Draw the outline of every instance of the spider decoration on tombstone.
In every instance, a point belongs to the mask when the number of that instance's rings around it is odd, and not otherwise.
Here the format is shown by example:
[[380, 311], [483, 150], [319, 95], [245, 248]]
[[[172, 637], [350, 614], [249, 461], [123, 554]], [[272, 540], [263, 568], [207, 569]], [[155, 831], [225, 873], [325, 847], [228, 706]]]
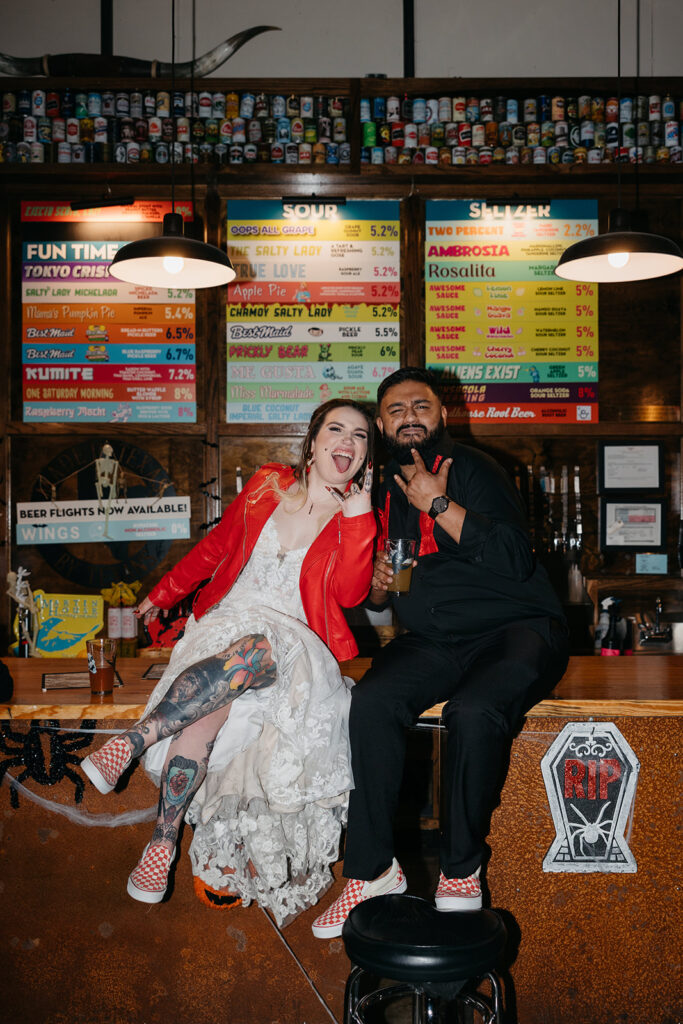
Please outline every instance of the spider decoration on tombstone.
[[[85, 781], [74, 769], [80, 765], [82, 758], [77, 756], [75, 752], [89, 746], [93, 736], [71, 731], [64, 734], [59, 732], [59, 721], [47, 720], [44, 726], [39, 721], [33, 722], [27, 733], [14, 731], [9, 724], [3, 722], [0, 731], [0, 751], [8, 756], [0, 761], [0, 785], [9, 769], [19, 768], [23, 769], [14, 781], [22, 783], [29, 778], [41, 785], [54, 786], [66, 778], [74, 783], [75, 790], [74, 797], [75, 803], [80, 803], [83, 797]], [[19, 804], [17, 791], [10, 781], [10, 802], [12, 807], [18, 808]], [[95, 725], [95, 720], [83, 720], [80, 730], [92, 730]], [[42, 737], [49, 738], [49, 755], [46, 761]]]

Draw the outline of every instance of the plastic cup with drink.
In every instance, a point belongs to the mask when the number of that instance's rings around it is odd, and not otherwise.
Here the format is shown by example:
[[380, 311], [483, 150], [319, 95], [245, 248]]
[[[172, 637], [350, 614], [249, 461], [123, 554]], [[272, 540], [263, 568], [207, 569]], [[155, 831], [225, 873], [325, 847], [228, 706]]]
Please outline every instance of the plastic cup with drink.
[[112, 695], [115, 681], [115, 666], [117, 650], [117, 640], [108, 638], [100, 638], [86, 641], [88, 669], [90, 674], [91, 695], [100, 697]]
[[410, 587], [416, 543], [415, 539], [403, 538], [386, 538], [385, 543], [385, 553], [393, 571], [393, 578], [391, 583], [388, 587], [388, 592], [400, 594], [409, 592]]

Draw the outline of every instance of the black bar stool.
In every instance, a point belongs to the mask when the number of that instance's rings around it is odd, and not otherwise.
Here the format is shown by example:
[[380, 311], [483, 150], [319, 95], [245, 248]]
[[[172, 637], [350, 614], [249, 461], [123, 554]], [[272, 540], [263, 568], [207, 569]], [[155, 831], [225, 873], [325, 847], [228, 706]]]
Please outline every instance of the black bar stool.
[[[439, 911], [424, 899], [404, 894], [378, 896], [362, 902], [351, 911], [343, 927], [342, 936], [348, 957], [354, 965], [346, 986], [344, 1024], [366, 1024], [365, 1013], [374, 1005], [412, 995], [413, 1024], [431, 1024], [437, 1020], [440, 1002], [456, 1001], [479, 1016], [483, 1024], [501, 1024], [501, 992], [494, 969], [506, 941], [506, 930], [500, 917], [494, 911], [447, 912]], [[364, 974], [403, 983], [375, 989], [364, 996], [359, 995]], [[477, 985], [486, 978], [491, 986], [490, 997], [477, 992]]]

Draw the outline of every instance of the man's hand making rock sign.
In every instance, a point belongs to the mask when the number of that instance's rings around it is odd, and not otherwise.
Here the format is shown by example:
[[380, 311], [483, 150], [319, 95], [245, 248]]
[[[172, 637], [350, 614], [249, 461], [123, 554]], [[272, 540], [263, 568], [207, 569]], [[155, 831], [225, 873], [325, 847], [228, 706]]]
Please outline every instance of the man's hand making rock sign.
[[452, 462], [452, 458], [445, 459], [440, 465], [437, 473], [431, 473], [426, 467], [423, 459], [416, 449], [411, 449], [413, 465], [402, 466], [401, 474], [395, 474], [394, 479], [407, 498], [410, 504], [422, 512], [429, 514], [455, 541], [459, 542], [466, 513], [465, 509], [447, 496], [447, 485], [448, 475]]

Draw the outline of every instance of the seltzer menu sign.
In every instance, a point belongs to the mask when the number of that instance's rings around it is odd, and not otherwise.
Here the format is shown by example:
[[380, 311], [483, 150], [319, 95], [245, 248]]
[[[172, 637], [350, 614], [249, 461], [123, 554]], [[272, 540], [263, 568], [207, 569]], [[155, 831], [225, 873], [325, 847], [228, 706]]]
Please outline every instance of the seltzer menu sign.
[[449, 419], [485, 422], [598, 422], [598, 285], [561, 281], [553, 272], [561, 253], [572, 243], [598, 232], [596, 200], [556, 200], [540, 203], [493, 203], [481, 200], [435, 200], [426, 202], [425, 261], [426, 366], [452, 385], [446, 391]]
[[543, 862], [543, 870], [547, 872], [613, 872], [632, 873], [637, 871], [636, 861], [628, 846], [625, 834], [633, 804], [640, 765], [632, 749], [614, 724], [601, 722], [576, 722], [567, 724], [543, 757], [541, 766], [556, 833], [555, 838]]

